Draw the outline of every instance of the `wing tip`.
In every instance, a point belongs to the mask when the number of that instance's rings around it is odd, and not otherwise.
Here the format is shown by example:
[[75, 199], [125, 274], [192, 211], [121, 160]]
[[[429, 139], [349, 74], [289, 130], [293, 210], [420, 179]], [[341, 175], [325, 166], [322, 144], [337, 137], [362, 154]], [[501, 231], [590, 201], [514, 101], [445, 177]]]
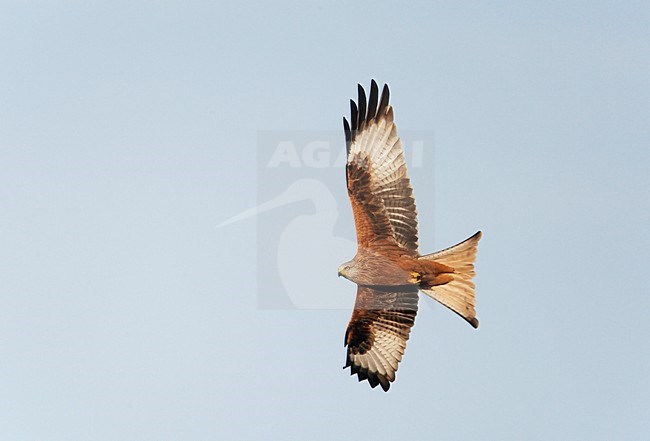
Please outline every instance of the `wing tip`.
[[388, 113], [390, 108], [389, 103], [389, 97], [390, 95], [388, 83], [385, 83], [382, 88], [381, 96], [379, 98], [379, 89], [378, 84], [375, 79], [371, 79], [369, 95], [367, 95], [363, 86], [357, 82], [357, 92], [358, 96], [357, 101], [350, 99], [351, 117], [350, 121], [351, 133], [351, 141], [355, 140], [356, 131], [360, 130], [374, 119]]
[[357, 105], [359, 110], [358, 124], [358, 128], [362, 129], [366, 124], [366, 119], [367, 99], [364, 88], [358, 83], [358, 101]]
[[381, 386], [381, 388], [384, 392], [388, 392], [390, 388], [392, 380], [387, 377], [387, 376], [372, 372], [367, 369], [357, 365], [353, 364], [349, 358], [346, 360], [346, 364], [343, 369], [350, 367], [350, 375], [354, 376], [356, 373], [358, 382], [368, 381], [370, 387], [374, 389], [378, 386]]
[[383, 85], [380, 102], [378, 110], [378, 114], [381, 114], [386, 111], [386, 109], [389, 105], [390, 95], [390, 91], [387, 83]]
[[351, 121], [352, 139], [354, 139], [354, 131], [356, 131], [359, 125], [358, 118], [358, 108], [356, 102], [352, 99], [350, 99]]
[[344, 115], [343, 119], [344, 135], [345, 135], [346, 147], [347, 152], [349, 153], [350, 146], [351, 140], [351, 130], [350, 125], [346, 117]]
[[376, 118], [376, 114], [378, 99], [378, 88], [377, 84], [373, 78], [371, 82], [370, 92], [368, 104], [368, 120]]

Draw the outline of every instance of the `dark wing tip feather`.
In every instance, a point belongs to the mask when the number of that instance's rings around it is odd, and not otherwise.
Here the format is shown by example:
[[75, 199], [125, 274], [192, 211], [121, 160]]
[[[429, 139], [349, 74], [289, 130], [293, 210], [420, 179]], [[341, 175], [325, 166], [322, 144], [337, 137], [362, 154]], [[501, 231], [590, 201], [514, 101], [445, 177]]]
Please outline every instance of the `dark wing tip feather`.
[[377, 115], [382, 115], [386, 110], [387, 105], [388, 107], [390, 94], [389, 89], [387, 84], [384, 84], [382, 91], [381, 97], [378, 110], [377, 111]]
[[[358, 92], [358, 99], [356, 102], [351, 98], [350, 105], [351, 112], [349, 142], [354, 142], [357, 131], [362, 130], [374, 119], [385, 114], [389, 101], [389, 92], [388, 85], [384, 84], [380, 98], [379, 93], [379, 89], [376, 81], [372, 78], [370, 88], [370, 93], [367, 97], [365, 90], [361, 84], [357, 84]], [[346, 135], [346, 141], [348, 140]]]
[[358, 121], [358, 113], [357, 104], [351, 98], [350, 102], [351, 114], [351, 130], [353, 131], [357, 130], [359, 126]]
[[342, 368], [345, 369], [350, 367], [350, 375], [353, 376], [356, 374], [359, 382], [368, 381], [369, 384], [373, 389], [380, 385], [383, 391], [386, 392], [390, 389], [391, 381], [385, 376], [374, 372], [370, 372], [368, 369], [352, 363], [349, 356], [346, 361], [346, 365]]
[[359, 117], [359, 121], [358, 128], [363, 128], [365, 124], [366, 120], [366, 110], [367, 100], [364, 88], [358, 83], [358, 97]]
[[343, 119], [343, 123], [345, 136], [346, 146], [346, 150], [348, 154], [349, 154], [352, 137], [350, 126], [346, 118], [344, 116]]
[[369, 101], [367, 115], [368, 120], [375, 118], [376, 114], [378, 99], [378, 88], [377, 84], [374, 79], [371, 82]]

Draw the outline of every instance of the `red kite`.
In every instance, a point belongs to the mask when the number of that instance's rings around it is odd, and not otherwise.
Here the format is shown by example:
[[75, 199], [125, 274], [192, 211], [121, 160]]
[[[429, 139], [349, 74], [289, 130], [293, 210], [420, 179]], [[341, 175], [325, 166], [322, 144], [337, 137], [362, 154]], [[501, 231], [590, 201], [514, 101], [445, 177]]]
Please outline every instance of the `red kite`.
[[479, 327], [475, 309], [474, 263], [481, 232], [454, 246], [432, 254], [419, 255], [418, 249], [417, 213], [411, 185], [408, 176], [401, 143], [393, 119], [393, 110], [389, 103], [389, 89], [385, 84], [380, 98], [377, 85], [373, 79], [368, 102], [363, 87], [358, 85], [358, 105], [351, 99], [351, 121], [343, 119], [347, 151], [346, 182], [354, 217], [357, 239], [357, 254], [352, 260], [341, 265], [338, 273], [358, 285], [355, 307], [345, 334], [345, 345], [347, 349], [346, 368], [351, 367], [351, 375], [357, 373], [359, 381], [367, 380], [373, 389], [380, 384], [384, 392], [388, 390], [398, 368], [418, 309], [418, 290], [423, 292], [459, 315], [475, 328]]

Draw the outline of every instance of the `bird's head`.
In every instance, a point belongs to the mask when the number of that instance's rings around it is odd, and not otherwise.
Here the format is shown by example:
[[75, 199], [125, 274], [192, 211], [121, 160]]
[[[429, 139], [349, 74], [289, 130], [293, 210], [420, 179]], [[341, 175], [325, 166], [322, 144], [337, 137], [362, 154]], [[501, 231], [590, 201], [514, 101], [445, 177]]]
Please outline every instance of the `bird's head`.
[[340, 277], [342, 276], [348, 279], [352, 278], [351, 277], [351, 273], [353, 272], [354, 265], [354, 261], [349, 261], [348, 262], [341, 264], [338, 269], [338, 276]]

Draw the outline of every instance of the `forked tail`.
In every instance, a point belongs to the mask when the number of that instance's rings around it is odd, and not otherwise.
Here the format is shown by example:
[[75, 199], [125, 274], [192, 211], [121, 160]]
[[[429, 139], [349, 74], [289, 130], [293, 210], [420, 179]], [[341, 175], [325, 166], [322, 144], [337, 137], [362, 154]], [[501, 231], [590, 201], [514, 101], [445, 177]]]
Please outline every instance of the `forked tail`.
[[438, 252], [419, 257], [420, 261], [432, 261], [440, 265], [435, 265], [438, 273], [432, 280], [430, 286], [421, 285], [421, 290], [426, 294], [453, 311], [462, 317], [475, 328], [478, 328], [479, 323], [476, 317], [475, 304], [475, 286], [472, 280], [475, 274], [474, 267], [478, 243], [482, 235], [480, 231], [471, 237], [458, 244]]

